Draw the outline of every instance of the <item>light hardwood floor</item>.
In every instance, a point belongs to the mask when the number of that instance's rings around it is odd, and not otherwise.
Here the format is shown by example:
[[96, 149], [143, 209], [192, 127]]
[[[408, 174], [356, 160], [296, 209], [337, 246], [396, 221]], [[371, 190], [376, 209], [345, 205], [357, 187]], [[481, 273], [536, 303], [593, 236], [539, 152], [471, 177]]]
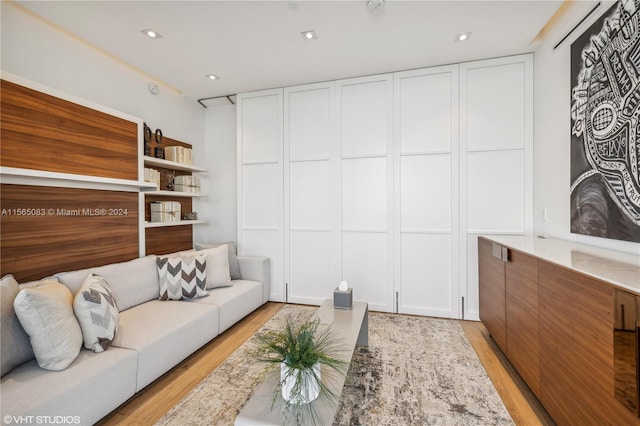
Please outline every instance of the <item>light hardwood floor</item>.
[[[145, 389], [102, 420], [99, 425], [103, 426], [120, 425], [151, 425], [164, 415], [167, 411], [177, 403], [194, 387], [249, 338], [276, 313], [281, 309], [284, 304], [269, 302], [239, 322], [150, 385]], [[553, 425], [553, 422], [527, 387], [493, 342], [484, 326], [480, 322], [460, 321], [462, 327], [479, 357], [516, 424], [529, 426], [540, 425]]]

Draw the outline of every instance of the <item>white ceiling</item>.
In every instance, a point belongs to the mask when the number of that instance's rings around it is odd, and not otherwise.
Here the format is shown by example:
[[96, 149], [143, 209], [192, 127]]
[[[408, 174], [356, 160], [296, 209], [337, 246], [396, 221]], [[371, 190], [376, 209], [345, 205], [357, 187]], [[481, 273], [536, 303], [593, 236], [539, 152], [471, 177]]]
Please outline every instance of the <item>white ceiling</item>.
[[[534, 51], [536, 36], [563, 1], [401, 1], [387, 0], [383, 8], [370, 11], [365, 0], [351, 1], [42, 1], [17, 1], [25, 8], [140, 70], [161, 83], [173, 87], [193, 100], [263, 89], [323, 81], [524, 53]], [[150, 39], [140, 32], [146, 28], [154, 28], [163, 38]], [[318, 39], [306, 42], [300, 34], [306, 30], [315, 30]], [[473, 32], [469, 41], [454, 43], [455, 35], [465, 32]], [[205, 78], [211, 72], [221, 79], [213, 82]]]

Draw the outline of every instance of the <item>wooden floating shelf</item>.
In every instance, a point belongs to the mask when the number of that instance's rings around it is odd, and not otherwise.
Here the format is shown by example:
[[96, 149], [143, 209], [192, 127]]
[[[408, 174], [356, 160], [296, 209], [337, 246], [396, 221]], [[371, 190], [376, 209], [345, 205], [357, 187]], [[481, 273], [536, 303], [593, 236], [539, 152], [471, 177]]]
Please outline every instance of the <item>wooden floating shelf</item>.
[[74, 188], [104, 190], [118, 190], [130, 192], [149, 191], [155, 190], [156, 186], [154, 183], [139, 181], [92, 176], [28, 169], [8, 167], [0, 167], [0, 175], [4, 184]]
[[195, 172], [207, 172], [207, 170], [203, 168], [192, 165], [184, 164], [166, 160], [148, 156], [144, 156], [144, 164], [149, 166], [153, 166], [165, 168], [175, 170]]
[[174, 226], [192, 225], [199, 224], [205, 224], [209, 222], [205, 220], [180, 220], [182, 221], [164, 222], [145, 222], [145, 228], [163, 227]]
[[[146, 194], [156, 196], [180, 197], [190, 198], [193, 197], [203, 197], [207, 195], [200, 193], [184, 192], [175, 191], [157, 190], [152, 190], [146, 192]], [[155, 188], [155, 183], [154, 186]]]

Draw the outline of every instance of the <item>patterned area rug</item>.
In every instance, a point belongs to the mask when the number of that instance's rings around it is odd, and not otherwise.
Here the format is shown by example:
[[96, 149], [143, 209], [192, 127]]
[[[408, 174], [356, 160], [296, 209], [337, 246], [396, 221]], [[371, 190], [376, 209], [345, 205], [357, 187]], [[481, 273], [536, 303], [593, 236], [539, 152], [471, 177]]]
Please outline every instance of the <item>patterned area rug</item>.
[[[369, 348], [356, 347], [333, 425], [514, 425], [512, 420], [460, 326], [457, 321], [369, 312]], [[255, 344], [251, 338], [155, 424], [160, 425], [233, 425], [235, 418], [259, 380], [264, 365], [251, 361], [248, 355]], [[265, 328], [277, 327], [291, 314], [311, 316], [317, 308], [286, 305], [266, 324]]]

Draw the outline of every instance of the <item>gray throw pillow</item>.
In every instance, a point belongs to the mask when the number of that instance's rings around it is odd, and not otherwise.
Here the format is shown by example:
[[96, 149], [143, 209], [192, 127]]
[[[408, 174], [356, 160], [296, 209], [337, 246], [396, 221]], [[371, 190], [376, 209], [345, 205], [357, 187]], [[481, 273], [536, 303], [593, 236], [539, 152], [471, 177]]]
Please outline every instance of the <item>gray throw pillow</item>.
[[237, 257], [235, 243], [232, 241], [225, 243], [214, 244], [204, 243], [196, 243], [195, 245], [197, 250], [212, 248], [216, 248], [222, 245], [227, 245], [228, 249], [229, 259], [228, 257], [229, 263], [230, 276], [231, 280], [235, 280], [242, 279], [240, 272], [239, 263]]
[[34, 354], [27, 334], [24, 330], [17, 317], [13, 305], [14, 301], [19, 291], [19, 285], [12, 275], [6, 275], [1, 279], [0, 286], [0, 335], [2, 338], [0, 341], [0, 375], [4, 375], [16, 367], [34, 358]]

